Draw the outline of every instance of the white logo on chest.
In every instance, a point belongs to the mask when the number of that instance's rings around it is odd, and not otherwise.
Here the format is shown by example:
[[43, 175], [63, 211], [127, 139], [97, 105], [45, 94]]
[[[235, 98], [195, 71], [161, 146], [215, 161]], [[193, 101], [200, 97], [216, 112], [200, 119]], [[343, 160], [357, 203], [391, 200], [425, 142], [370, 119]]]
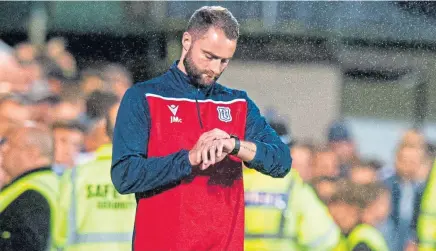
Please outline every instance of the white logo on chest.
[[168, 107], [173, 115], [173, 116], [170, 117], [170, 123], [181, 123], [182, 121], [183, 120], [178, 117], [177, 118], [177, 113], [179, 106], [173, 105], [168, 105]]
[[231, 122], [232, 120], [231, 111], [229, 107], [224, 107], [218, 106], [217, 109], [218, 113], [218, 117], [220, 121], [227, 122]]

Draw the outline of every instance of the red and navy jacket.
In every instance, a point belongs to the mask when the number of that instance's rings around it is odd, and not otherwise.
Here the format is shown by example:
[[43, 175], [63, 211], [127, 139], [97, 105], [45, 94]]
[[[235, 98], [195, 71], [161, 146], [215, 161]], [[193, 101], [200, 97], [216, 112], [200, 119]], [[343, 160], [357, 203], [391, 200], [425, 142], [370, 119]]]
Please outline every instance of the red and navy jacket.
[[135, 193], [138, 202], [136, 215], [133, 248], [138, 251], [149, 250], [230, 250], [234, 251], [243, 250], [244, 230], [244, 198], [241, 159], [231, 156], [201, 172], [190, 165], [188, 154], [202, 133], [218, 128], [247, 141], [255, 143], [257, 147], [256, 155], [252, 161], [244, 163], [245, 166], [274, 177], [283, 177], [290, 171], [291, 163], [290, 151], [287, 145], [283, 144], [278, 136], [261, 115], [253, 101], [248, 98], [246, 92], [227, 88], [217, 83], [207, 87], [198, 87], [192, 84], [188, 76], [178, 69], [176, 61], [166, 73], [154, 79], [133, 85], [125, 94], [121, 102], [114, 131], [111, 177], [116, 189], [122, 194]]

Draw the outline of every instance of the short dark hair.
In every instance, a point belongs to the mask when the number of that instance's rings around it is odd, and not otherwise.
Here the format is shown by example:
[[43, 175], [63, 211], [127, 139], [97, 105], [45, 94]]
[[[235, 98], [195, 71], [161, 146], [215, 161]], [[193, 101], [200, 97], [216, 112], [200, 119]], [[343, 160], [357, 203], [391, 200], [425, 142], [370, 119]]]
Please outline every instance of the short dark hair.
[[86, 101], [86, 112], [88, 115], [90, 119], [100, 119], [105, 118], [105, 114], [108, 112], [109, 108], [119, 101], [119, 98], [114, 94], [110, 92], [98, 91], [99, 90], [95, 91], [89, 95]]
[[365, 198], [367, 191], [362, 189], [366, 186], [358, 184], [346, 179], [341, 179], [337, 184], [337, 188], [335, 192], [327, 203], [328, 204], [340, 202], [359, 207], [360, 209], [364, 209], [367, 205], [368, 201]]
[[212, 27], [218, 28], [222, 30], [225, 34], [227, 38], [233, 40], [237, 40], [239, 36], [239, 23], [233, 15], [229, 10], [223, 7], [219, 6], [203, 6], [195, 11], [191, 17], [188, 23], [187, 30], [188, 32], [193, 31], [204, 33]]
[[379, 160], [375, 159], [366, 159], [362, 158], [362, 159], [357, 158], [352, 161], [351, 169], [352, 168], [367, 168], [377, 171], [381, 169], [383, 165]]

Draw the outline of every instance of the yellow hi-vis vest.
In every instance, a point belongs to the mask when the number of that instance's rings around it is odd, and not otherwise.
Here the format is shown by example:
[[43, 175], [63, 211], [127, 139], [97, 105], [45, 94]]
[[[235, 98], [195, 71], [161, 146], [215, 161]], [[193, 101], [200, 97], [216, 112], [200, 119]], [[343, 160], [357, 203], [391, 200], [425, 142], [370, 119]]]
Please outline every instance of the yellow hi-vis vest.
[[96, 150], [96, 159], [65, 172], [62, 177], [60, 193], [61, 230], [59, 242], [64, 243], [64, 250], [68, 250], [93, 251], [97, 250], [112, 251], [131, 251], [134, 224], [134, 220], [136, 209], [136, 200], [134, 194], [126, 195], [120, 195], [115, 189], [112, 183], [110, 174], [111, 164], [112, 145], [105, 145]]
[[339, 242], [338, 241], [337, 246], [332, 249], [332, 251], [349, 251], [348, 246], [348, 241], [346, 237], [342, 234], [341, 234]]
[[244, 244], [245, 250], [267, 251], [300, 250], [330, 250], [336, 246], [339, 240], [340, 235], [340, 231], [329, 214], [327, 209], [317, 197], [312, 188], [307, 184], [302, 181], [296, 170], [292, 169], [290, 174], [283, 178], [274, 178], [244, 167], [245, 211], [245, 240]]
[[50, 211], [51, 215], [50, 220], [50, 239], [48, 244], [47, 242], [47, 250], [57, 250], [58, 247], [55, 241], [57, 232], [56, 225], [57, 227], [57, 213], [58, 215], [57, 207], [59, 192], [59, 181], [57, 175], [50, 170], [45, 171], [38, 171], [27, 175], [19, 179], [9, 186], [0, 192], [0, 213], [4, 211], [10, 204], [22, 194], [27, 191], [31, 190], [39, 192], [47, 201], [50, 207]]
[[348, 249], [353, 250], [359, 243], [363, 243], [367, 245], [372, 251], [389, 251], [388, 246], [384, 238], [380, 232], [375, 228], [369, 225], [365, 224], [360, 224], [354, 228], [348, 236], [347, 241], [348, 239]]
[[418, 251], [436, 251], [436, 163], [432, 169], [426, 185], [426, 187], [422, 196], [420, 210], [417, 223]]

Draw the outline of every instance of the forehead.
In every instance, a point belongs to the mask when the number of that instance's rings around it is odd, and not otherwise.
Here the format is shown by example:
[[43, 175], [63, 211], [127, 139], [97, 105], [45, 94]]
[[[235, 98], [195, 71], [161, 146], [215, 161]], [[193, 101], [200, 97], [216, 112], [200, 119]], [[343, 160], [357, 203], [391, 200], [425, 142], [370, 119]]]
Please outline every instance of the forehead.
[[83, 133], [79, 130], [74, 128], [70, 128], [58, 127], [59, 128], [55, 128], [53, 131], [55, 135], [82, 135]]
[[196, 46], [202, 50], [213, 53], [213, 54], [222, 58], [231, 58], [236, 50], [237, 40], [232, 40], [227, 38], [223, 30], [218, 28], [210, 27], [201, 37], [194, 41], [194, 46]]

